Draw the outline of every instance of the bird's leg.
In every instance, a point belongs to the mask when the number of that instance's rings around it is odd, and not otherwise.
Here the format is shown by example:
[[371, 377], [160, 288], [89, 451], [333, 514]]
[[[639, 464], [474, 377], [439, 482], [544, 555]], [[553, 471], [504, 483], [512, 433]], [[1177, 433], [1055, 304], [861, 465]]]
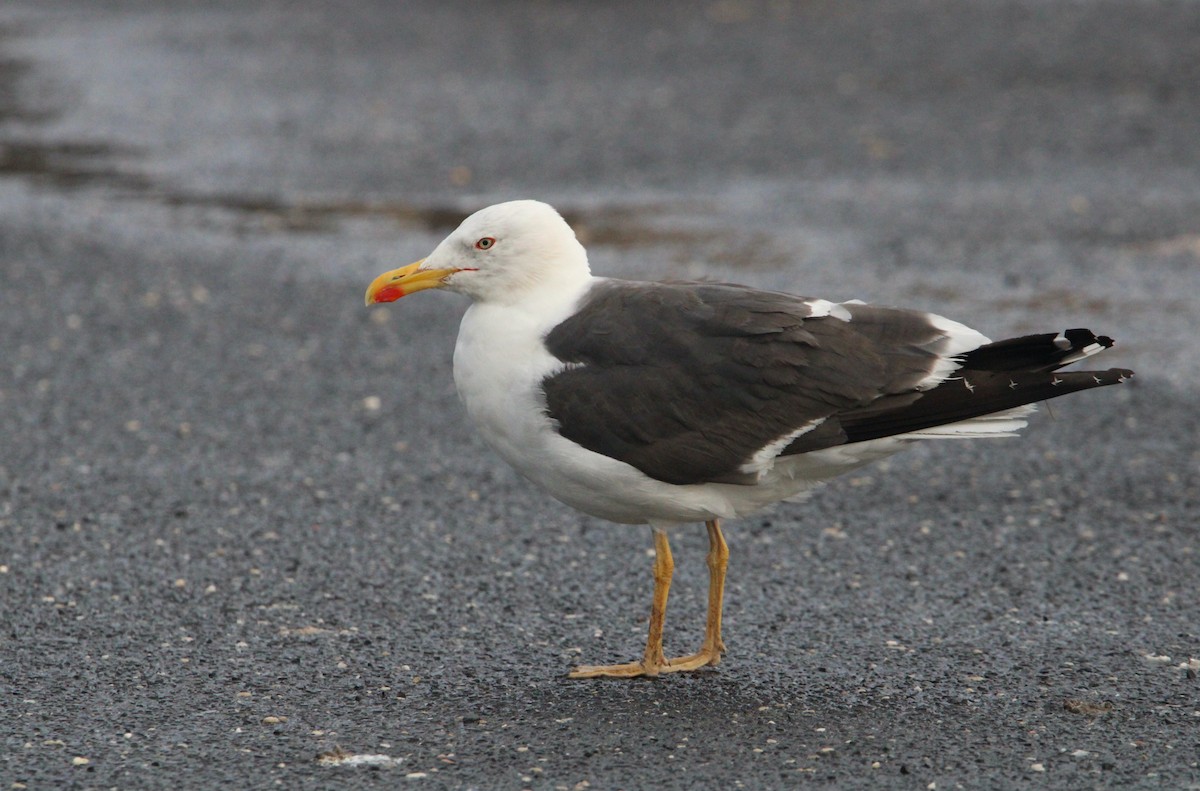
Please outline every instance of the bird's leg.
[[656, 561], [654, 566], [655, 588], [647, 644], [644, 656], [640, 662], [603, 666], [581, 666], [572, 671], [570, 678], [655, 676], [660, 673], [688, 671], [711, 665], [717, 665], [725, 648], [721, 635], [721, 625], [724, 585], [729, 553], [717, 519], [706, 522], [710, 546], [707, 561], [710, 578], [705, 636], [700, 650], [693, 654], [668, 660], [664, 658], [662, 643], [666, 606], [674, 566], [666, 534], [655, 528]]
[[655, 557], [653, 573], [655, 583], [649, 625], [647, 642], [642, 662], [647, 674], [655, 676], [665, 663], [663, 648], [663, 637], [667, 602], [674, 569], [673, 558], [666, 533], [654, 527]]
[[729, 555], [729, 550], [720, 528], [720, 521], [714, 519], [707, 523], [710, 541], [710, 551], [707, 562], [710, 570], [709, 613], [706, 629], [706, 641], [710, 641], [718, 653], [717, 659], [711, 664], [717, 664], [720, 654], [726, 651], [721, 635], [724, 587]]
[[723, 602], [724, 583], [729, 554], [728, 548], [721, 531], [719, 520], [714, 519], [706, 522], [710, 546], [707, 561], [710, 578], [705, 636], [700, 650], [692, 655], [668, 660], [669, 671], [685, 671], [719, 663], [721, 655], [726, 649], [721, 637], [721, 622]]
[[661, 672], [668, 672], [675, 669], [669, 666], [664, 657], [662, 646], [666, 607], [674, 568], [673, 560], [666, 532], [654, 527], [655, 557], [653, 572], [655, 581], [647, 643], [642, 661], [622, 664], [594, 666], [579, 666], [569, 674], [570, 678], [654, 676]]

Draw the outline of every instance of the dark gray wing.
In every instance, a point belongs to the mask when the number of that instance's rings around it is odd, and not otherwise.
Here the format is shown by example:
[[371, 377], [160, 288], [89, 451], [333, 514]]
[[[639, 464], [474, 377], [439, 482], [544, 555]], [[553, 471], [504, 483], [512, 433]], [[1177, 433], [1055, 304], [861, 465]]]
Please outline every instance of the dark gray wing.
[[563, 436], [591, 450], [627, 462], [655, 479], [678, 484], [717, 481], [752, 482], [753, 476], [739, 469], [761, 448], [813, 422], [845, 410], [864, 407], [884, 395], [908, 393], [931, 372], [940, 356], [930, 348], [945, 338], [923, 314], [855, 306], [872, 315], [872, 322], [813, 317], [815, 300], [727, 285], [678, 283], [661, 284], [600, 281], [587, 296], [576, 313], [550, 331], [545, 340], [550, 353], [569, 365], [543, 382], [548, 411]]
[[542, 381], [547, 410], [564, 437], [588, 449], [628, 463], [654, 479], [676, 484], [715, 482], [754, 483], [756, 474], [745, 467], [757, 452], [806, 428], [782, 453], [797, 453], [954, 422], [1076, 390], [1111, 383], [1126, 372], [1107, 372], [1103, 380], [1091, 374], [1058, 374], [1059, 385], [1051, 385], [1054, 360], [1072, 355], [1047, 335], [983, 346], [953, 361], [975, 363], [977, 383], [970, 390], [957, 378], [943, 383], [951, 334], [929, 314], [857, 304], [834, 306], [824, 301], [730, 285], [701, 283], [637, 283], [599, 280], [574, 314], [548, 332], [545, 346], [566, 366]]

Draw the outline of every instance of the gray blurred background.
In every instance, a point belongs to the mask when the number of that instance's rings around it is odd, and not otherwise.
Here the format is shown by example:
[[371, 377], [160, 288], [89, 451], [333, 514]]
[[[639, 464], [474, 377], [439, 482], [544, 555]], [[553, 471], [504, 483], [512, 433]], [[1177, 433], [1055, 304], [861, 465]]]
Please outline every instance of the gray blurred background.
[[[1195, 316], [1200, 305], [1200, 4], [1193, 2], [557, 2], [156, 3], [9, 0], [0, 12], [0, 784], [11, 788], [393, 787], [407, 781], [449, 788], [836, 787], [1200, 787], [1200, 637]], [[726, 660], [716, 671], [630, 683], [566, 681], [572, 663], [626, 660], [641, 651], [650, 586], [649, 533], [577, 515], [517, 479], [465, 425], [448, 369], [462, 301], [439, 293], [364, 312], [360, 295], [373, 275], [423, 256], [471, 210], [521, 196], [554, 202], [578, 230], [597, 273], [635, 278], [710, 277], [803, 294], [933, 309], [994, 336], [1086, 326], [1118, 339], [1099, 364], [1135, 368], [1135, 382], [1054, 402], [1019, 440], [927, 445], [829, 485], [811, 501], [731, 524]], [[680, 534], [667, 647], [684, 652], [700, 637], [704, 603], [703, 532]], [[372, 767], [317, 760], [336, 751], [377, 757]]]

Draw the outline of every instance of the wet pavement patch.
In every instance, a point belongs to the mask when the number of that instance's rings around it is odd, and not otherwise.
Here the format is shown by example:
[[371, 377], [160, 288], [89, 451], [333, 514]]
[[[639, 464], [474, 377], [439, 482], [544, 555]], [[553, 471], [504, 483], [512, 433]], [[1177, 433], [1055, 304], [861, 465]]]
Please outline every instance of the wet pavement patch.
[[[65, 111], [52, 105], [53, 98], [32, 97], [26, 84], [36, 64], [4, 54], [0, 49], [0, 122], [17, 121], [24, 127], [20, 135], [0, 134], [0, 178], [14, 178], [40, 186], [66, 190], [96, 188], [114, 191], [118, 197], [146, 201], [180, 209], [210, 209], [226, 213], [233, 230], [244, 233], [335, 233], [344, 221], [359, 219], [377, 220], [439, 234], [450, 232], [478, 206], [445, 204], [422, 205], [402, 200], [291, 200], [272, 195], [189, 191], [138, 172], [134, 163], [147, 154], [135, 147], [97, 139], [55, 139], [47, 125]], [[659, 247], [675, 248], [678, 260], [699, 258], [715, 263], [774, 265], [784, 261], [763, 234], [740, 234], [728, 228], [682, 227], [655, 220], [668, 214], [666, 207], [653, 205], [580, 207], [559, 207], [583, 244], [627, 249]], [[0, 26], [0, 48], [20, 31]]]
[[[16, 177], [40, 184], [63, 188], [76, 188], [94, 184], [123, 189], [146, 189], [149, 183], [145, 178], [117, 167], [109, 161], [115, 157], [126, 157], [138, 154], [133, 149], [96, 140], [53, 140], [25, 132], [18, 135], [0, 135], [0, 177]], [[25, 127], [44, 126], [62, 114], [52, 105], [53, 99], [43, 96], [31, 97], [26, 84], [34, 69], [33, 62], [0, 53], [0, 124], [20, 124]], [[0, 27], [0, 48], [16, 33], [11, 27]]]
[[[0, 123], [11, 122], [43, 122], [58, 115], [51, 108], [36, 106], [22, 90], [22, 85], [32, 72], [34, 67], [33, 63], [26, 59], [11, 56], [0, 50]], [[19, 32], [8, 26], [0, 26], [0, 49]]]
[[149, 180], [137, 174], [126, 172], [106, 163], [106, 159], [118, 155], [129, 155], [131, 151], [102, 143], [88, 142], [49, 142], [33, 140], [0, 140], [0, 177], [7, 176], [24, 178], [33, 182], [63, 188], [76, 188], [93, 185], [129, 190], [143, 190], [149, 187]]

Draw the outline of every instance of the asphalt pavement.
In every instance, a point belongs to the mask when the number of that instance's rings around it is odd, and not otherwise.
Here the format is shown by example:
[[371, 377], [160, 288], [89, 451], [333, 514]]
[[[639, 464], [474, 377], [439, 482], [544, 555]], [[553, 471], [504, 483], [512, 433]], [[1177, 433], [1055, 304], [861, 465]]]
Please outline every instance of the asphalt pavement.
[[[667, 2], [156, 3], [9, 0], [0, 22], [0, 788], [777, 788], [1200, 788], [1200, 359], [1194, 334], [1200, 294], [1200, 10], [1196, 2]], [[520, 196], [554, 202], [578, 228], [597, 272], [635, 278], [712, 277], [805, 294], [933, 309], [995, 336], [1085, 326], [1118, 339], [1097, 363], [1137, 370], [1135, 381], [1058, 400], [1041, 410], [1020, 440], [930, 443], [829, 484], [812, 499], [731, 524], [724, 663], [700, 673], [628, 682], [566, 680], [572, 664], [630, 660], [642, 649], [650, 591], [649, 529], [613, 526], [563, 507], [517, 477], [474, 435], [455, 396], [449, 363], [463, 300], [427, 293], [367, 312], [361, 293], [375, 274], [421, 257], [470, 210]], [[703, 529], [674, 538], [677, 573], [667, 624], [668, 650], [690, 652], [702, 634], [705, 582]]]

